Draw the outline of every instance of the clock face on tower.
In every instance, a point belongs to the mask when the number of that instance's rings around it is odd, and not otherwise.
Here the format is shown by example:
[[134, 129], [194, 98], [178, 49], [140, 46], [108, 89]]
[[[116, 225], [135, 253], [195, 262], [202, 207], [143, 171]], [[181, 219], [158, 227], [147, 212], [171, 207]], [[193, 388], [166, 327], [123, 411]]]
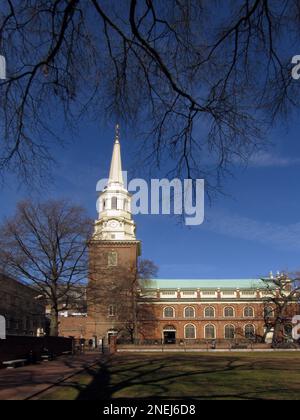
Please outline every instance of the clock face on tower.
[[116, 220], [112, 220], [108, 222], [108, 227], [112, 228], [114, 229], [119, 227], [119, 222]]

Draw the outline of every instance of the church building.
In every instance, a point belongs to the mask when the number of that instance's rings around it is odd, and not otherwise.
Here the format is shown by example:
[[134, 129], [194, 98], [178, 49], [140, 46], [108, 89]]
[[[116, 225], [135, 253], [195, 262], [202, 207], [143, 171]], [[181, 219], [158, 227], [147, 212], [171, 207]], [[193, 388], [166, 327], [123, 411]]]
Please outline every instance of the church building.
[[[141, 254], [141, 242], [136, 236], [136, 227], [131, 212], [131, 194], [125, 189], [122, 171], [119, 131], [117, 127], [108, 182], [99, 197], [99, 213], [95, 224], [94, 233], [89, 244], [90, 265], [89, 270], [89, 284], [87, 288], [87, 314], [83, 316], [61, 318], [60, 335], [94, 340], [96, 344], [100, 340], [109, 341], [111, 336], [116, 336], [120, 342], [136, 341], [151, 344], [175, 344], [219, 341], [224, 343], [235, 340], [254, 340], [265, 335], [266, 322], [274, 317], [274, 305], [266, 304], [268, 296], [272, 287], [272, 276], [268, 279], [160, 279], [138, 280], [138, 260]], [[290, 331], [291, 326], [288, 318], [286, 329]]]

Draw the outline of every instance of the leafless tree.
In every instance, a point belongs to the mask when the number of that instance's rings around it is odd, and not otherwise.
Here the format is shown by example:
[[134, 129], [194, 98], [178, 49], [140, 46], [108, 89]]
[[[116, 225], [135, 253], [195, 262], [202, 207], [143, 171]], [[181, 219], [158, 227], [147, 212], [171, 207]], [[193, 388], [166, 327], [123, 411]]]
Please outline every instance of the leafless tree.
[[8, 60], [8, 79], [0, 83], [2, 144], [0, 154], [0, 168], [17, 170], [26, 177], [49, 161], [49, 137], [58, 135], [53, 122], [63, 112], [65, 122], [72, 124], [85, 112], [121, 118], [137, 126], [140, 121], [139, 139], [143, 135], [143, 157], [150, 163], [160, 164], [165, 156], [172, 157], [173, 169], [177, 174], [193, 178], [201, 176], [206, 178], [210, 189], [216, 188], [229, 163], [240, 159], [244, 160], [261, 147], [264, 130], [279, 114], [299, 105], [299, 84], [291, 78], [292, 57], [300, 51], [294, 50], [299, 42], [300, 5], [298, 0], [242, 0], [238, 1], [166, 0], [90, 0], [2, 0], [0, 8], [0, 30], [1, 52]]
[[76, 289], [76, 299], [83, 299], [78, 292], [80, 286], [86, 282], [88, 266], [87, 259], [87, 243], [91, 230], [91, 224], [84, 210], [65, 201], [49, 201], [41, 204], [33, 204], [29, 202], [22, 202], [18, 205], [16, 213], [12, 218], [5, 220], [0, 229], [0, 261], [5, 272], [16, 278], [24, 281], [36, 288], [37, 294], [44, 298], [51, 309], [51, 315], [50, 334], [57, 337], [59, 324], [58, 317], [60, 311], [68, 309], [69, 305], [74, 305], [74, 293]]
[[137, 278], [138, 282], [142, 280], [144, 282], [148, 280], [150, 280], [156, 277], [157, 277], [158, 271], [159, 269], [153, 261], [148, 259], [140, 259], [138, 262]]
[[[145, 284], [150, 280], [157, 277], [158, 272], [158, 268], [152, 260], [146, 259], [139, 259], [138, 266], [136, 284], [134, 288], [134, 296], [133, 305], [134, 309], [133, 314], [133, 329], [131, 330], [131, 334], [133, 341], [138, 339], [139, 335], [139, 320], [143, 315], [143, 318], [147, 317], [147, 309], [139, 307], [138, 302], [140, 294], [143, 290]], [[153, 321], [153, 314], [151, 317]]]
[[265, 329], [264, 342], [267, 335], [272, 331], [273, 333], [272, 344], [275, 348], [281, 341], [285, 334], [285, 327], [291, 324], [292, 317], [298, 313], [300, 298], [300, 286], [299, 277], [292, 277], [286, 274], [280, 274], [273, 278], [263, 280], [265, 285], [264, 309]]
[[110, 270], [106, 270], [106, 278], [104, 273], [99, 280], [98, 276], [99, 272], [96, 267], [93, 267], [90, 273], [90, 280], [88, 288], [88, 309], [89, 315], [98, 319], [102, 317], [106, 319], [110, 311], [111, 318], [114, 328], [118, 333], [119, 337], [130, 340], [132, 342], [137, 339], [139, 331], [139, 321], [140, 309], [138, 303], [139, 296], [141, 292], [141, 280], [144, 282], [157, 276], [158, 267], [150, 260], [139, 260], [137, 269], [123, 266], [117, 267], [111, 267]]

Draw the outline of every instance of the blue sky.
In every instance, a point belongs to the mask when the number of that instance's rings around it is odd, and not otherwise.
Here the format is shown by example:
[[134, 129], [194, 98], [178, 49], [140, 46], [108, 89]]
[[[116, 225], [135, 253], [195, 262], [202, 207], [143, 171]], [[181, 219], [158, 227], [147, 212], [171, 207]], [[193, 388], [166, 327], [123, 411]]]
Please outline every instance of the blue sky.
[[[268, 274], [270, 270], [300, 270], [300, 191], [299, 187], [300, 173], [300, 146], [299, 142], [300, 122], [296, 119], [290, 122], [289, 128], [282, 126], [274, 128], [269, 134], [268, 140], [274, 144], [268, 150], [255, 156], [246, 168], [240, 165], [231, 168], [234, 176], [226, 179], [224, 183], [225, 196], [218, 196], [210, 205], [206, 204], [205, 221], [203, 225], [195, 227], [187, 227], [171, 216], [136, 216], [138, 238], [142, 241], [143, 257], [151, 259], [159, 266], [159, 277], [166, 278], [250, 278]], [[53, 151], [57, 160], [54, 170], [53, 179], [49, 179], [39, 193], [33, 193], [18, 183], [13, 176], [8, 178], [5, 186], [1, 187], [1, 198], [0, 217], [11, 216], [18, 201], [29, 196], [38, 196], [42, 199], [66, 197], [86, 208], [92, 217], [96, 217], [96, 184], [99, 179], [108, 176], [114, 133], [113, 125], [104, 126], [98, 123], [83, 123], [73, 139], [69, 139], [66, 133], [68, 144], [65, 148], [53, 147]], [[126, 170], [133, 170], [135, 166], [135, 143], [129, 130], [122, 130], [121, 138], [123, 166]]]

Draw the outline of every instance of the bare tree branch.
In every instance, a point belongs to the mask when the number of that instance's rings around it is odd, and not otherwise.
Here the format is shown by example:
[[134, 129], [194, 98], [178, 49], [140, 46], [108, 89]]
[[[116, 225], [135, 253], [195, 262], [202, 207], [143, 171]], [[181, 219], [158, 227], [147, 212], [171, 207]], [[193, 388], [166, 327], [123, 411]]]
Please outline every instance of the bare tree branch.
[[9, 64], [8, 80], [0, 82], [0, 122], [4, 140], [0, 147], [0, 169], [18, 171], [25, 179], [33, 172], [35, 176], [51, 156], [51, 138], [56, 137], [58, 130], [53, 130], [54, 122], [58, 117], [72, 128], [83, 115], [101, 115], [105, 118], [122, 118], [134, 127], [141, 144], [142, 162], [158, 166], [166, 158], [171, 160], [175, 175], [195, 178], [200, 176], [206, 178], [211, 191], [217, 188], [232, 162], [245, 161], [258, 149], [265, 146], [264, 137], [266, 130], [279, 115], [287, 115], [289, 110], [299, 106], [299, 84], [293, 82], [290, 72], [294, 46], [299, 40], [299, 2], [295, 0], [249, 0], [221, 3], [216, 0], [205, 2], [198, 0], [177, 1], [139, 0], [112, 1], [102, 0], [58, 0], [51, 2], [44, 0], [6, 0], [0, 7], [0, 47]]
[[24, 281], [34, 286], [44, 297], [51, 309], [51, 335], [58, 335], [58, 315], [61, 310], [68, 310], [68, 304], [74, 304], [74, 294], [82, 301], [81, 287], [86, 284], [88, 268], [87, 255], [87, 245], [92, 225], [82, 209], [62, 201], [50, 201], [45, 203], [35, 205], [28, 202], [23, 202], [18, 205], [16, 215], [3, 223], [0, 232], [0, 261], [2, 269], [8, 274]]

